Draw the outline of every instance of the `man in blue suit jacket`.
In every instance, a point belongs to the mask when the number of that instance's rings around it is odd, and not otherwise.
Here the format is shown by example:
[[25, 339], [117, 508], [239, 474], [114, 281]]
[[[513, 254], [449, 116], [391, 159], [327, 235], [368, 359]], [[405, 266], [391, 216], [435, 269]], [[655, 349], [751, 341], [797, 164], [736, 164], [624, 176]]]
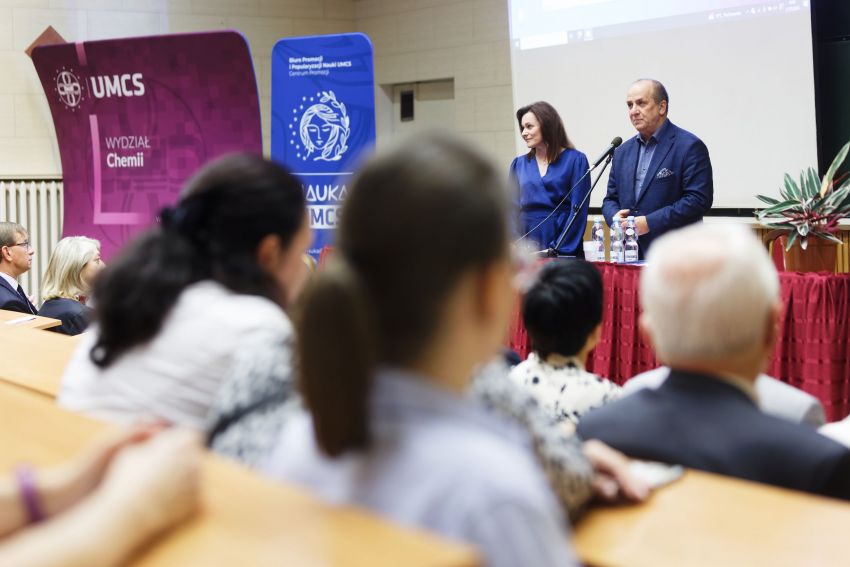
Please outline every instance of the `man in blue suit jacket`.
[[33, 250], [29, 242], [27, 232], [20, 224], [8, 222], [0, 222], [0, 309], [36, 314], [35, 306], [31, 303], [18, 282], [18, 278], [30, 269], [33, 255]]
[[628, 116], [639, 134], [624, 143], [615, 151], [606, 196], [601, 210], [610, 226], [616, 219], [623, 220], [629, 215], [634, 215], [638, 233], [641, 259], [655, 238], [668, 231], [699, 221], [711, 207], [713, 199], [712, 169], [708, 151], [704, 143], [692, 134], [672, 124], [667, 117], [669, 100], [666, 89], [660, 82], [650, 79], [641, 79], [632, 84], [627, 94]]

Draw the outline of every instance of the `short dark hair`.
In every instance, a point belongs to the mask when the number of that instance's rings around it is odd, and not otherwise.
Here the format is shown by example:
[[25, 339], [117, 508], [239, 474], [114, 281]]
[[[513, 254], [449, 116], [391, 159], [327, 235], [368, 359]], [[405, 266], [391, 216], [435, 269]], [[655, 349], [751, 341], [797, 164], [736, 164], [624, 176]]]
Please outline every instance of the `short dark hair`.
[[[560, 154], [562, 149], [574, 149], [575, 147], [569, 139], [561, 117], [552, 105], [544, 101], [539, 101], [519, 108], [516, 113], [517, 122], [521, 133], [523, 128], [522, 117], [530, 112], [536, 117], [539, 123], [543, 140], [547, 147], [547, 158], [550, 163], [555, 161]], [[527, 155], [529, 160], [534, 156], [536, 150], [532, 149]]]
[[669, 98], [668, 93], [664, 85], [658, 80], [650, 78], [641, 78], [636, 80], [633, 84], [639, 82], [647, 82], [651, 83], [653, 100], [659, 105], [664, 100], [667, 104], [667, 108], [669, 112]]
[[533, 349], [544, 359], [551, 354], [574, 356], [581, 350], [590, 334], [601, 321], [603, 293], [601, 275], [592, 263], [576, 259], [550, 261], [542, 270], [537, 281], [526, 294], [523, 300], [523, 320], [532, 342]]

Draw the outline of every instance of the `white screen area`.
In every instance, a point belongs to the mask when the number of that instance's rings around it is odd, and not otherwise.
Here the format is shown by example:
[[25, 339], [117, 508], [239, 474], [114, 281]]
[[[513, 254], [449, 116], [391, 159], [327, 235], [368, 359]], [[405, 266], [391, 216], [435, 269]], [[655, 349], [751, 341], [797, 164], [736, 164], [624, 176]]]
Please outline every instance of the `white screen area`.
[[[714, 172], [714, 208], [759, 208], [755, 193], [777, 195], [786, 171], [796, 177], [801, 169], [816, 165], [816, 132], [809, 0], [764, 1], [745, 0], [510, 0], [512, 71], [515, 108], [537, 100], [547, 100], [559, 110], [572, 142], [592, 160], [618, 135], [626, 140], [636, 134], [628, 119], [625, 98], [630, 83], [640, 77], [658, 78], [666, 87], [670, 96], [669, 117], [673, 123], [699, 136], [708, 146]], [[594, 190], [590, 205], [599, 207], [607, 188], [607, 171]], [[527, 151], [517, 132], [517, 154]]]

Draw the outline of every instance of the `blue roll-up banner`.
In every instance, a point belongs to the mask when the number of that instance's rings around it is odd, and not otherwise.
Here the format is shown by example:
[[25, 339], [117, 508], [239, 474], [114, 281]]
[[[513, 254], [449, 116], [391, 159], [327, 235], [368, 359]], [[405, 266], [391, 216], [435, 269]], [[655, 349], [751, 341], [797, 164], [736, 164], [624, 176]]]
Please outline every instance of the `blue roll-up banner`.
[[344, 34], [283, 39], [277, 42], [272, 52], [271, 135], [271, 156], [298, 176], [304, 188], [314, 240], [308, 252], [316, 258], [324, 246], [331, 243], [338, 216], [338, 212], [356, 168], [373, 149], [375, 141], [375, 104], [373, 52], [370, 40], [363, 33]]

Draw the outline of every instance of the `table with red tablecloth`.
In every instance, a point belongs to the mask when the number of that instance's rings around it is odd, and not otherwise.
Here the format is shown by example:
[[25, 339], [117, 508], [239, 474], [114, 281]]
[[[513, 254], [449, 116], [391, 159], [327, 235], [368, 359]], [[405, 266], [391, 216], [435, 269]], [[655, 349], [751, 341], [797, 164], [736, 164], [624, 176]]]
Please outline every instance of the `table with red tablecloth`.
[[[819, 274], [779, 273], [783, 307], [777, 344], [767, 370], [768, 374], [810, 393], [822, 400], [828, 421], [840, 419], [850, 413], [850, 274]], [[600, 342], [589, 356], [588, 370], [621, 383], [638, 373], [654, 368], [659, 364], [652, 349], [640, 333], [638, 325], [639, 308], [638, 285], [641, 267], [637, 266], [598, 263], [604, 287], [602, 335]], [[509, 346], [525, 359], [530, 346], [517, 301], [510, 332]]]

